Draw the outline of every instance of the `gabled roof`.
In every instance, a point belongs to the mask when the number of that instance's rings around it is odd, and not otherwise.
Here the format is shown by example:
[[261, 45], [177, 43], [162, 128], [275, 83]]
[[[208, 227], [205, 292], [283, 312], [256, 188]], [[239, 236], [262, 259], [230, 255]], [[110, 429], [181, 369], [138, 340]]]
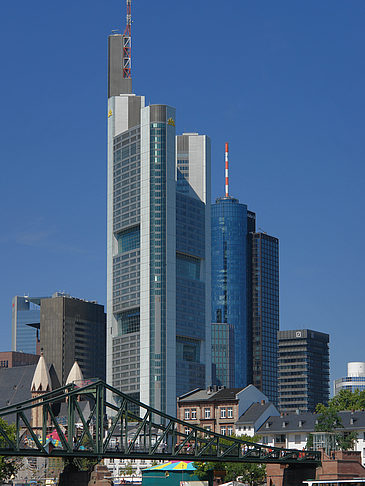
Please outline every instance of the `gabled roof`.
[[251, 405], [239, 418], [236, 423], [236, 424], [240, 425], [241, 424], [251, 424], [255, 423], [268, 408], [272, 405], [271, 402], [263, 402], [265, 403], [256, 402]]
[[51, 380], [48, 368], [45, 360], [43, 355], [41, 355], [38, 361], [37, 367], [36, 367], [35, 371], [31, 385], [31, 391], [41, 391], [45, 392], [47, 391], [51, 391], [52, 387]]

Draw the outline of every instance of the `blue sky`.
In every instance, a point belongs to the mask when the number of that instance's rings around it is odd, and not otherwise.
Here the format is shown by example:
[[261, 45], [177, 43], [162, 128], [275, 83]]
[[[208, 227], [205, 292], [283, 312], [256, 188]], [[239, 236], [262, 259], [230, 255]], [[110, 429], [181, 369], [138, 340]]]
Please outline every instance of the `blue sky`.
[[[133, 64], [134, 92], [145, 95], [148, 103], [167, 103], [177, 108], [177, 130], [205, 132], [212, 138], [212, 198], [224, 194], [224, 141], [230, 141], [230, 192], [256, 212], [259, 227], [280, 239], [281, 291], [281, 329], [308, 328], [331, 333], [331, 378], [344, 375], [347, 360], [365, 360], [364, 342], [365, 232], [363, 225], [365, 169], [365, 111], [364, 0], [320, 0], [255, 0], [190, 0], [173, 2], [165, 0], [133, 0]], [[1, 165], [0, 302], [1, 350], [11, 349], [11, 297], [17, 294], [46, 295], [58, 290], [106, 304], [106, 92], [107, 34], [124, 26], [124, 0], [81, 0], [60, 2], [16, 0], [0, 4], [0, 44], [2, 64], [0, 83], [0, 155]]]

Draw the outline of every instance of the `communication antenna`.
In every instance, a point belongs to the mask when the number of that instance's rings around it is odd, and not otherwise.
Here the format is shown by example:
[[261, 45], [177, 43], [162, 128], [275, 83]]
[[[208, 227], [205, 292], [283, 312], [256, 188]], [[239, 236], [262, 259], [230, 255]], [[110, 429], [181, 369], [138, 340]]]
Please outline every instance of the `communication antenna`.
[[132, 25], [131, 8], [132, 0], [126, 0], [127, 13], [126, 16], [126, 27], [124, 33], [122, 37], [123, 47], [122, 62], [123, 78], [127, 79], [131, 79], [131, 23]]
[[229, 197], [229, 186], [228, 167], [228, 142], [226, 142], [225, 145], [225, 197]]

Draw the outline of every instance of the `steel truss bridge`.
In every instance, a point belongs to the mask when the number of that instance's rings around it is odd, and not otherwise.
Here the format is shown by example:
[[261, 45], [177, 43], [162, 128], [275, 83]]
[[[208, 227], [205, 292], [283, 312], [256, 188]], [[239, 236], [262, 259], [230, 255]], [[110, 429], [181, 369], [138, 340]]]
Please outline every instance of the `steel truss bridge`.
[[[8, 435], [0, 422], [0, 456], [11, 456], [66, 457], [97, 459], [108, 458], [132, 459], [175, 460], [226, 462], [299, 464], [316, 466], [320, 464], [320, 451], [303, 451], [271, 447], [211, 432], [165, 414], [137, 401], [99, 380], [92, 382], [73, 383], [23, 402], [0, 409], [0, 417], [10, 423], [15, 421], [15, 438]], [[38, 427], [32, 427], [30, 416], [38, 418]]]

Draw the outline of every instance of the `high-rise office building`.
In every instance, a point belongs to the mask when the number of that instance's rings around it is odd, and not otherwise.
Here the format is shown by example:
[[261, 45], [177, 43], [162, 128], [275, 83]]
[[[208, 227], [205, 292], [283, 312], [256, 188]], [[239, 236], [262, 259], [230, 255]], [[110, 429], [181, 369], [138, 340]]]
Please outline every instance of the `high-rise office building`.
[[211, 221], [212, 233], [212, 320], [217, 323], [228, 323], [232, 325], [234, 330], [235, 380], [234, 387], [246, 387], [251, 381], [250, 370], [251, 352], [249, 314], [247, 299], [248, 295], [247, 287], [248, 283], [248, 213], [247, 206], [236, 199], [229, 196], [216, 199], [216, 203], [212, 205], [212, 217]]
[[235, 369], [234, 329], [233, 325], [226, 323], [212, 323], [212, 362], [215, 368], [214, 378], [217, 385], [232, 388], [235, 381], [234, 377]]
[[175, 109], [165, 105], [145, 106], [144, 97], [132, 94], [130, 71], [130, 26], [127, 25], [126, 34], [109, 36], [108, 133], [108, 188], [107, 341], [107, 381], [115, 387], [156, 408], [172, 414], [176, 414], [176, 396], [197, 387], [204, 387], [211, 377], [210, 350], [210, 144], [208, 137], [193, 133], [175, 137]]
[[65, 384], [68, 375], [76, 360], [77, 361], [85, 378], [96, 378], [105, 379], [106, 358], [105, 354], [106, 344], [106, 318], [103, 306], [94, 302], [90, 302], [68, 296], [56, 294], [53, 298], [41, 299], [40, 320], [40, 344], [46, 361], [53, 364], [56, 373], [61, 384]]
[[[233, 336], [235, 361], [234, 384], [222, 383], [227, 386], [245, 386], [252, 383], [269, 397], [270, 401], [277, 403], [277, 332], [279, 328], [279, 272], [278, 239], [263, 233], [256, 232], [256, 215], [247, 209], [247, 206], [228, 194], [228, 144], [226, 144], [226, 192], [225, 197], [218, 198], [212, 206], [212, 319], [217, 323], [225, 323], [233, 325]], [[222, 361], [214, 351], [212, 358], [216, 368], [216, 375], [219, 376]], [[217, 335], [212, 346], [217, 347]], [[226, 376], [221, 371], [221, 377]]]
[[334, 383], [334, 395], [337, 395], [342, 390], [349, 390], [353, 393], [355, 390], [364, 391], [365, 389], [365, 362], [349, 362], [347, 365], [347, 376], [342, 378], [336, 379]]
[[279, 348], [278, 355], [279, 366], [278, 370], [279, 394], [279, 408], [281, 412], [288, 412], [297, 410], [314, 412], [317, 404], [320, 403], [327, 404], [329, 397], [329, 336], [328, 334], [306, 329], [293, 330], [279, 331], [278, 336]]
[[37, 344], [39, 337], [38, 330], [31, 325], [39, 324], [40, 320], [40, 304], [42, 297], [16, 296], [12, 300], [12, 351], [16, 351], [33, 354], [37, 354]]
[[252, 383], [269, 397], [270, 401], [277, 405], [278, 401], [278, 361], [277, 351], [278, 347], [277, 334], [279, 330], [279, 242], [277, 238], [261, 233], [250, 233], [251, 245], [251, 268], [252, 342]]

